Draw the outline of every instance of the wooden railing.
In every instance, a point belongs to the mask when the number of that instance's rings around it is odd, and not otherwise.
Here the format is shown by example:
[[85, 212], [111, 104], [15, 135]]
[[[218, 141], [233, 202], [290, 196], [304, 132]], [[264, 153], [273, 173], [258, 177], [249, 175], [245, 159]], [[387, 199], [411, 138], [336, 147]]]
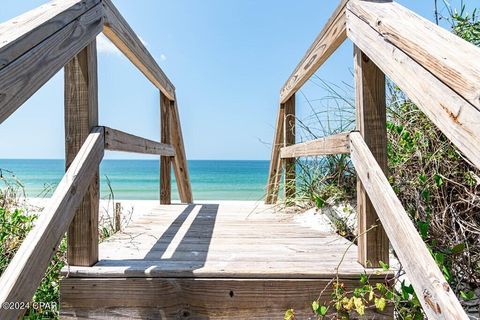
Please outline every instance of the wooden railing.
[[[171, 204], [171, 167], [173, 166], [181, 202], [192, 203], [192, 195], [174, 86], [166, 76], [137, 36], [110, 0], [56, 0], [0, 25], [0, 125], [54, 75], [64, 67], [65, 71], [65, 143], [67, 171], [37, 222], [0, 278], [0, 302], [30, 302], [58, 245], [68, 229], [68, 264], [76, 266], [91, 266], [98, 261], [99, 165], [106, 150], [120, 151], [159, 155], [161, 163], [160, 182], [160, 203]], [[154, 85], [160, 91], [161, 141], [157, 142], [98, 125], [98, 97], [96, 37], [102, 31]], [[25, 310], [0, 308], [0, 319], [16, 319], [21, 317]]]
[[[343, 0], [335, 12], [282, 89], [280, 95], [280, 106], [277, 121], [267, 188], [266, 203], [276, 203], [283, 166], [286, 186], [295, 186], [295, 168], [292, 164], [296, 157], [349, 153], [357, 174], [358, 260], [366, 267], [377, 267], [380, 261], [389, 262], [389, 239], [405, 270], [429, 319], [468, 319], [458, 300], [425, 245], [386, 177], [387, 164], [386, 151], [386, 110], [385, 75], [395, 82], [408, 96], [475, 166], [480, 168], [480, 65], [480, 49], [417, 15], [398, 4], [387, 0]], [[295, 136], [295, 108], [295, 93], [348, 37], [354, 44], [354, 65], [356, 101], [356, 131], [297, 144], [290, 138]], [[294, 193], [290, 190], [285, 190], [286, 203], [294, 203]]]

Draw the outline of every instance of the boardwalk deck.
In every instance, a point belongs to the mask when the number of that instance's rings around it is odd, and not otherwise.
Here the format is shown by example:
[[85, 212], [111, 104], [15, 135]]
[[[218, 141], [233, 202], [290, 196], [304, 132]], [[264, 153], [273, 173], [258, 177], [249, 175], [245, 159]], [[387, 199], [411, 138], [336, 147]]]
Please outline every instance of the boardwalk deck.
[[[294, 308], [301, 316], [311, 315], [310, 305], [337, 272], [337, 268], [343, 256], [343, 262], [338, 270], [339, 277], [348, 285], [354, 285], [365, 270], [357, 261], [356, 248], [343, 238], [331, 232], [318, 231], [297, 222], [294, 215], [278, 211], [272, 206], [251, 202], [223, 202], [215, 204], [177, 205], [161, 206], [137, 218], [122, 232], [115, 235], [100, 245], [100, 260], [94, 267], [71, 267], [64, 270], [68, 275], [61, 283], [62, 317], [82, 318], [93, 317], [102, 318], [117, 317], [134, 318], [196, 319], [213, 318], [243, 319], [254, 314], [260, 319], [280, 319], [288, 308]], [[386, 278], [370, 268], [369, 273], [380, 281]], [[326, 289], [324, 296], [330, 299], [330, 290]]]

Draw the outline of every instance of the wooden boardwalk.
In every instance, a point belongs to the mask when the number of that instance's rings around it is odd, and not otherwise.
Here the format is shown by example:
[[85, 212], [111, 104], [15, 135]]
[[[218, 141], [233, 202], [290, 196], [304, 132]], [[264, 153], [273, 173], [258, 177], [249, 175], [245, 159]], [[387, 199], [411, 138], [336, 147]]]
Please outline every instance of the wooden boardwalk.
[[[122, 232], [115, 235], [100, 245], [100, 260], [94, 267], [71, 267], [64, 270], [67, 276], [61, 283], [61, 314], [67, 318], [105, 317], [187, 319], [214, 318], [243, 319], [256, 313], [256, 318], [281, 319], [286, 309], [293, 308], [305, 317], [311, 315], [310, 304], [335, 275], [343, 257], [343, 262], [338, 270], [339, 277], [348, 284], [356, 283], [365, 270], [357, 261], [357, 247], [334, 233], [318, 231], [295, 222], [295, 215], [277, 211], [274, 206], [251, 202], [222, 202], [217, 204], [173, 205], [161, 206], [137, 218]], [[375, 275], [376, 269], [368, 269], [375, 278], [384, 279], [386, 275]], [[324, 294], [325, 298], [330, 299], [330, 287]]]

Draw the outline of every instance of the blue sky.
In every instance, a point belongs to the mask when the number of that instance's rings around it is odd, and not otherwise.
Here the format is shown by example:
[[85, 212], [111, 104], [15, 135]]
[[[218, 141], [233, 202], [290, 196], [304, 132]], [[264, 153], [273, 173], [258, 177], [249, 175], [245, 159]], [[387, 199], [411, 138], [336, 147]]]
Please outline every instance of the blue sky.
[[[304, 0], [295, 2], [283, 0], [137, 0], [112, 0], [146, 45], [176, 87], [188, 159], [268, 159], [278, 104], [279, 90], [337, 5], [337, 1]], [[103, 37], [98, 42], [99, 52], [100, 124], [105, 125], [155, 140], [159, 139], [159, 113], [158, 90], [125, 58]], [[63, 99], [63, 71], [61, 71], [14, 114], [0, 126], [0, 158], [64, 158]], [[317, 74], [321, 78], [336, 84], [352, 84], [352, 45], [347, 41]], [[0, 22], [5, 21], [46, 2], [41, 0], [2, 0]], [[428, 19], [433, 20], [433, 0], [400, 0], [399, 2]], [[325, 92], [308, 82], [303, 90], [310, 100], [320, 98]], [[302, 97], [298, 97], [299, 114], [308, 114], [311, 110]], [[109, 152], [108, 158], [138, 158], [140, 156]], [[480, 0], [473, 0], [470, 5], [479, 6]]]

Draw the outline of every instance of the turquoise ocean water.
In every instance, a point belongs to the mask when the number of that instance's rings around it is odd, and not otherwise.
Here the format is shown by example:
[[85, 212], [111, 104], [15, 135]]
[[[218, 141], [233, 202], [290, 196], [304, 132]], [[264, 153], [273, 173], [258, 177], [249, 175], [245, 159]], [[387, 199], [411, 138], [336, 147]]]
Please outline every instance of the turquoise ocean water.
[[[263, 198], [268, 174], [269, 161], [192, 160], [188, 162], [194, 199], [199, 200], [259, 200]], [[107, 183], [107, 176], [110, 181], [116, 199], [133, 200], [152, 200], [159, 199], [159, 160], [103, 160], [100, 169], [102, 198], [108, 197], [109, 191]], [[37, 197], [51, 194], [63, 175], [64, 171], [64, 160], [32, 160], [0, 159], [0, 169], [12, 171], [24, 186], [28, 197]], [[172, 172], [172, 197], [175, 201], [178, 197], [175, 180]], [[2, 176], [9, 177], [10, 173], [4, 171]]]

